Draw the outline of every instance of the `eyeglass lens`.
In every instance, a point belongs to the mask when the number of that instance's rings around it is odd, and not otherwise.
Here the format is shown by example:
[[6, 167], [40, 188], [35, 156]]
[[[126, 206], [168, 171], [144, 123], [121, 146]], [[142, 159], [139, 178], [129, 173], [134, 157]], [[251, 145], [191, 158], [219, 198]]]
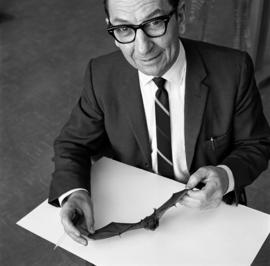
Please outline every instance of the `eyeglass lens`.
[[[164, 21], [160, 19], [159, 20], [155, 20], [144, 24], [140, 27], [148, 37], [157, 37], [162, 35], [165, 33], [166, 29], [165, 21]], [[121, 42], [130, 42], [134, 40], [135, 38], [136, 33], [136, 29], [131, 27], [132, 26], [125, 26], [114, 29], [114, 34], [115, 38]]]

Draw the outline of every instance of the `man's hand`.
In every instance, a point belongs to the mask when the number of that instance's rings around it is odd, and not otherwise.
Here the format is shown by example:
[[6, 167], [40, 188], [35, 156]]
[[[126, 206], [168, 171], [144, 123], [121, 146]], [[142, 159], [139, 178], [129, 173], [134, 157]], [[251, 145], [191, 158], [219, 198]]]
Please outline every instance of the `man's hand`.
[[191, 189], [195, 188], [200, 182], [204, 183], [206, 185], [200, 190], [190, 190], [187, 194], [181, 201], [180, 203], [187, 207], [203, 209], [207, 209], [214, 208], [219, 206], [222, 200], [223, 195], [225, 194], [228, 188], [229, 182], [228, 178], [227, 173], [223, 168], [211, 166], [207, 166], [198, 169], [194, 174], [190, 176], [189, 180], [185, 188]]
[[[71, 194], [68, 199], [63, 205], [61, 211], [61, 220], [64, 227], [65, 232], [75, 241], [83, 245], [87, 245], [87, 239], [83, 235], [89, 232], [94, 234], [94, 216], [92, 202], [89, 195], [87, 191], [76, 191]], [[79, 215], [79, 219], [75, 226], [74, 222], [73, 222], [76, 215]]]

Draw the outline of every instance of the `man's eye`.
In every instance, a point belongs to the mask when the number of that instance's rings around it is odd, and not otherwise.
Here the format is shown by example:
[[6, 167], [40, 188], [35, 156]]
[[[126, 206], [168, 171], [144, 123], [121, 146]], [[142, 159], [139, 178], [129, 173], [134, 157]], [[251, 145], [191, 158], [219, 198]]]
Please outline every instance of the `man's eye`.
[[163, 21], [161, 20], [156, 20], [149, 22], [148, 26], [149, 25], [151, 27], [158, 27], [163, 25]]
[[120, 34], [127, 33], [129, 33], [131, 31], [130, 28], [126, 27], [120, 27], [114, 30], [116, 31], [116, 32]]

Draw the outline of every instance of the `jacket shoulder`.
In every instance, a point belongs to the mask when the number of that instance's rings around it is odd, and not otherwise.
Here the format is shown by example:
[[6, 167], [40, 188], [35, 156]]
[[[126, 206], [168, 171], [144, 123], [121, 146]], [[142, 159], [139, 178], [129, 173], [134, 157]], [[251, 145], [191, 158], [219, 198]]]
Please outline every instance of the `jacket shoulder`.
[[112, 68], [112, 69], [120, 65], [125, 64], [126, 64], [126, 61], [124, 57], [121, 52], [120, 50], [96, 57], [91, 59], [90, 62], [91, 63], [93, 67], [98, 68]]
[[187, 48], [190, 52], [196, 50], [207, 64], [208, 65], [214, 64], [213, 65], [213, 66], [217, 65], [222, 66], [220, 65], [227, 66], [233, 65], [235, 66], [240, 64], [244, 61], [249, 61], [250, 64], [252, 64], [252, 60], [248, 53], [247, 52], [232, 48], [214, 44], [205, 42], [187, 39], [182, 39], [185, 49]]

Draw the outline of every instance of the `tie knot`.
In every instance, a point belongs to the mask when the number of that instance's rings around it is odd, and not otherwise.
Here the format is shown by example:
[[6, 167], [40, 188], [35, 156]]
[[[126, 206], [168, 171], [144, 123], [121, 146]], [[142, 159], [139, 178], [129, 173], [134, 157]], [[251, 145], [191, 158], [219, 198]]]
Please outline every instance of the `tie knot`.
[[153, 78], [153, 80], [156, 85], [159, 89], [164, 89], [164, 85], [166, 81], [166, 80], [161, 77], [157, 77]]

